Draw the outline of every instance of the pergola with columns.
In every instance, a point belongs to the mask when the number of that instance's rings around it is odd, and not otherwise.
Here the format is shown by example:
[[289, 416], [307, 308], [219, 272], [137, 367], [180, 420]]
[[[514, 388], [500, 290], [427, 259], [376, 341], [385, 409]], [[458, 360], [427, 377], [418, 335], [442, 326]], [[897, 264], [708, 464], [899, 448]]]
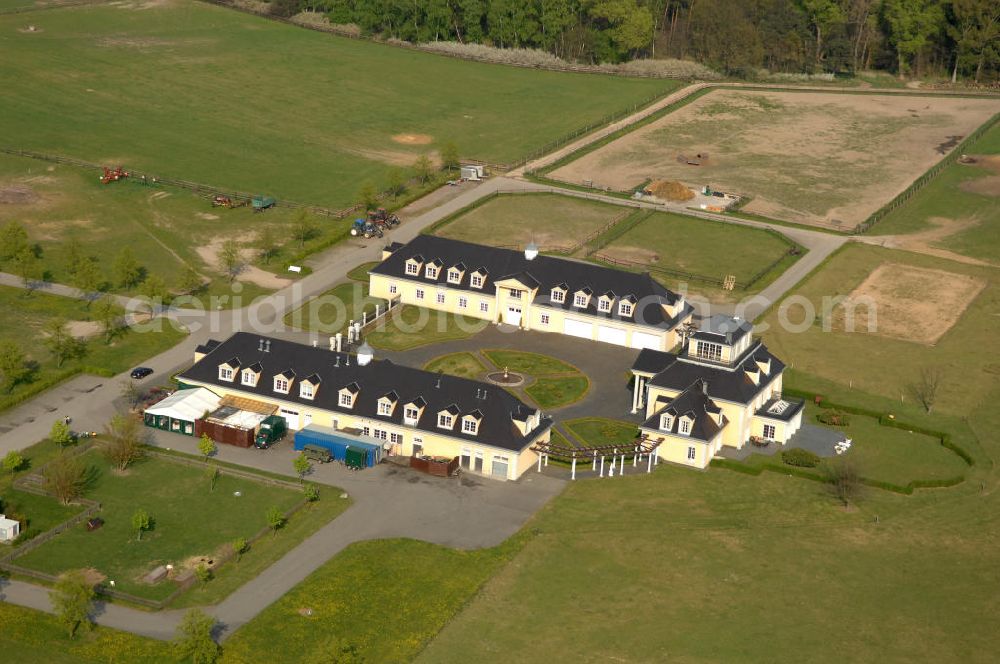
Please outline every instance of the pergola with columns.
[[536, 444], [530, 448], [538, 454], [538, 472], [541, 472], [543, 465], [547, 467], [549, 456], [571, 462], [571, 479], [575, 480], [578, 461], [591, 462], [593, 472], [597, 472], [599, 477], [605, 477], [606, 458], [611, 457], [606, 477], [614, 477], [617, 470], [619, 476], [623, 475], [627, 457], [632, 457], [633, 467], [638, 467], [639, 461], [645, 457], [648, 474], [659, 461], [655, 451], [664, 440], [661, 436], [656, 438], [644, 434], [631, 445], [611, 445], [584, 447], [567, 446], [555, 444], [550, 441]]

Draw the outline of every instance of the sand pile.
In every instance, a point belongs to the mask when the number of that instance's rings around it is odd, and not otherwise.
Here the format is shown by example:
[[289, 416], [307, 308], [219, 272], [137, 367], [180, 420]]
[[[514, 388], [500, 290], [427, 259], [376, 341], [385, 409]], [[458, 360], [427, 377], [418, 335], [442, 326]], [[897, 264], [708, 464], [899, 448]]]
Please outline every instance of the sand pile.
[[660, 199], [671, 201], [687, 201], [693, 199], [695, 195], [688, 187], [677, 181], [667, 180], [654, 181], [646, 187], [646, 192]]

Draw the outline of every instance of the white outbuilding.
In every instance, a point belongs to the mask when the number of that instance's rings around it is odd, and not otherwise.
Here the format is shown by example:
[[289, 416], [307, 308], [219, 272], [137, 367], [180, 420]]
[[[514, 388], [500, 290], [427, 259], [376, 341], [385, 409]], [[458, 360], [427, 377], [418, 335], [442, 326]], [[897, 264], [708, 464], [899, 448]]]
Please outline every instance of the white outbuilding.
[[4, 514], [0, 514], [0, 542], [10, 542], [17, 538], [20, 533], [20, 525], [18, 521], [7, 518]]

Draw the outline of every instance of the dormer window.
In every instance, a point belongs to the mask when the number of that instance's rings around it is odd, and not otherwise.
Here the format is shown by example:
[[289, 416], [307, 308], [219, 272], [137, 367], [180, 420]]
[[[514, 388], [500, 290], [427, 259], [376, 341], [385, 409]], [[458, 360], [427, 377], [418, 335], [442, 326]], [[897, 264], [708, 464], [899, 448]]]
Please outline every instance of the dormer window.
[[353, 408], [360, 388], [356, 383], [352, 383], [339, 390], [338, 402], [341, 407], [349, 408]]
[[632, 303], [627, 301], [622, 301], [619, 305], [619, 315], [625, 317], [632, 317], [634, 308]]
[[219, 368], [219, 379], [226, 381], [233, 381], [234, 373], [233, 369], [226, 365], [221, 365]]
[[291, 386], [292, 376], [288, 373], [275, 376], [273, 388], [276, 393], [288, 394]]
[[452, 284], [459, 284], [463, 277], [465, 271], [463, 265], [459, 264], [450, 268], [447, 274], [447, 281]]
[[688, 435], [690, 434], [691, 427], [691, 423], [690, 419], [685, 417], [680, 420], [679, 430], [681, 434]]
[[412, 257], [406, 261], [406, 274], [414, 276], [419, 275], [421, 266], [423, 263], [422, 257]]
[[383, 416], [392, 416], [398, 397], [394, 391], [383, 396], [378, 400], [377, 409], [378, 415]]
[[582, 291], [575, 293], [574, 300], [574, 306], [580, 308], [587, 308], [589, 301], [589, 295]]
[[440, 413], [438, 417], [438, 427], [440, 428], [451, 429], [454, 424], [454, 418], [452, 415], [445, 413]]
[[673, 417], [669, 414], [663, 414], [661, 417], [660, 429], [664, 431], [670, 431], [672, 427]]
[[300, 384], [300, 397], [307, 399], [313, 399], [315, 394], [314, 385], [304, 382]]
[[243, 386], [256, 387], [259, 376], [258, 372], [251, 368], [246, 368], [241, 373], [241, 382]]
[[404, 421], [409, 424], [415, 424], [419, 417], [420, 413], [419, 409], [411, 405], [407, 405], [404, 410]]
[[612, 300], [606, 297], [599, 298], [598, 307], [599, 312], [611, 312]]
[[349, 408], [353, 406], [353, 395], [349, 393], [341, 391], [339, 398], [339, 402], [340, 406]]
[[436, 265], [430, 264], [425, 268], [425, 277], [429, 279], [438, 279], [439, 269]]
[[470, 280], [470, 285], [474, 288], [481, 288], [484, 286], [485, 280], [486, 275], [484, 271], [480, 270], [471, 275]]
[[478, 432], [479, 421], [475, 419], [470, 417], [463, 418], [462, 427], [462, 432], [468, 434], [476, 435]]
[[558, 287], [552, 289], [551, 293], [550, 298], [553, 303], [564, 303], [566, 293], [565, 289]]

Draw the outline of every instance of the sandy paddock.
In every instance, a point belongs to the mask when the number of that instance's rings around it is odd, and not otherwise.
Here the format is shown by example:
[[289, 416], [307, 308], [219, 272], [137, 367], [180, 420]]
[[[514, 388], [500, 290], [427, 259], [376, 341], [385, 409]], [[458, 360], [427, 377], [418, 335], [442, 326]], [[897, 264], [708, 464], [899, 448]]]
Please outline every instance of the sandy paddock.
[[[853, 310], [853, 331], [865, 333], [869, 331], [869, 321], [875, 322], [873, 333], [882, 336], [930, 345], [936, 343], [959, 319], [970, 304], [986, 285], [985, 281], [976, 277], [939, 270], [915, 267], [896, 263], [885, 263], [874, 270], [848, 297], [845, 305]], [[847, 327], [845, 307], [839, 306], [834, 310], [834, 326], [844, 331]]]
[[[1000, 100], [984, 99], [805, 92], [773, 92], [719, 89], [552, 172], [554, 178], [569, 182], [592, 181], [595, 186], [626, 190], [648, 179], [674, 179], [699, 189], [703, 185], [753, 196], [745, 211], [795, 222], [845, 227], [857, 224], [904, 189], [952, 149], [963, 138], [1000, 110]], [[679, 157], [709, 153], [701, 166], [686, 165]]]
[[[246, 263], [244, 267], [236, 277], [236, 281], [249, 282], [268, 289], [278, 290], [292, 283], [290, 279], [281, 277], [250, 264], [250, 257], [251, 249], [243, 246], [242, 250], [243, 258]], [[218, 254], [226, 239], [225, 237], [216, 237], [209, 244], [198, 246], [196, 252], [210, 269], [222, 272], [222, 268], [219, 262]]]

